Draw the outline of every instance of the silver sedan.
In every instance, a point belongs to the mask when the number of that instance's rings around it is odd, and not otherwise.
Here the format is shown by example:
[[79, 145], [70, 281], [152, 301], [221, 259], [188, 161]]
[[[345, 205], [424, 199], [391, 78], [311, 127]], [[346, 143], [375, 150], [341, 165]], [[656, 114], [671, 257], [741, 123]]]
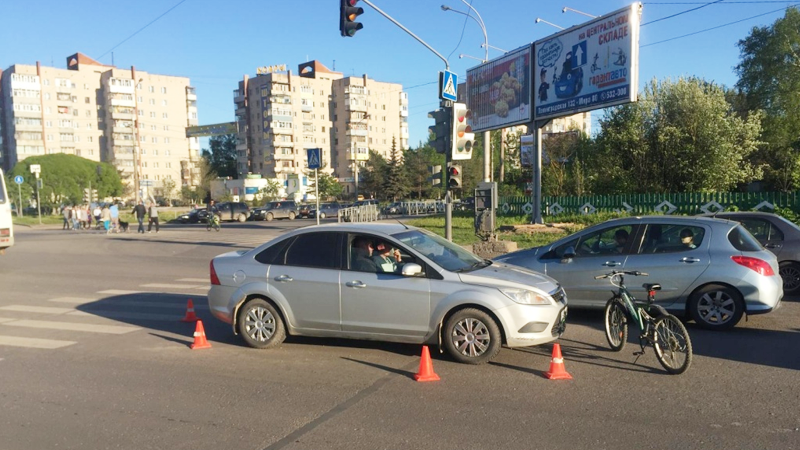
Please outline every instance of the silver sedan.
[[[440, 343], [456, 361], [471, 364], [485, 363], [493, 358], [504, 344], [510, 347], [532, 346], [552, 342], [562, 334], [566, 326], [567, 300], [563, 290], [552, 278], [533, 271], [485, 260], [430, 232], [401, 224], [321, 224], [298, 229], [252, 250], [227, 253], [213, 259], [210, 266], [211, 287], [208, 297], [213, 316], [227, 323], [252, 347], [267, 348], [280, 344], [287, 334], [387, 341], [436, 345]], [[384, 255], [376, 250], [389, 249]]]

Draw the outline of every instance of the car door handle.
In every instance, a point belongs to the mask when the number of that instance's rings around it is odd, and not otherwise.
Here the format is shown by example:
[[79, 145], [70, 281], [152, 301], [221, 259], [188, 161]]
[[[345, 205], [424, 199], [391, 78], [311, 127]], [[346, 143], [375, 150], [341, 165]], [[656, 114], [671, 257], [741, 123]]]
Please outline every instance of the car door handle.
[[351, 281], [346, 283], [346, 286], [356, 288], [363, 288], [367, 287], [367, 285], [360, 281], [356, 280], [357, 281]]
[[782, 246], [781, 244], [769, 243], [765, 245], [765, 248], [770, 248], [768, 249], [777, 248], [781, 248]]
[[682, 258], [678, 261], [685, 263], [696, 263], [700, 262], [700, 259], [699, 258], [689, 257], [685, 257], [683, 258]]
[[614, 267], [622, 265], [622, 263], [621, 262], [613, 261], [607, 261], [602, 264], [604, 266], [610, 267]]
[[282, 275], [275, 277], [275, 281], [284, 282], [289, 282], [293, 281], [293, 278], [287, 275]]

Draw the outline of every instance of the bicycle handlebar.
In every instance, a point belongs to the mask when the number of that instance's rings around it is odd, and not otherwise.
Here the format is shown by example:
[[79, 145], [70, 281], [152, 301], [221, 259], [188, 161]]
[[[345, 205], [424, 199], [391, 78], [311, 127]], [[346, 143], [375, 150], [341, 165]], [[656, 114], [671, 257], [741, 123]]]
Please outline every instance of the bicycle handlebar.
[[612, 277], [620, 275], [645, 276], [649, 276], [649, 274], [644, 272], [636, 271], [620, 271], [616, 270], [609, 273], [602, 275], [595, 276], [594, 279], [600, 279]]

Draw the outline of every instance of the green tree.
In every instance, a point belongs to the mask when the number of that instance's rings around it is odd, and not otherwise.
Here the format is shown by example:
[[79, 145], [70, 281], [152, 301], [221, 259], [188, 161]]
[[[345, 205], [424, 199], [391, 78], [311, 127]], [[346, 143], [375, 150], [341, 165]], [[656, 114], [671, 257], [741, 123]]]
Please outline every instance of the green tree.
[[164, 197], [170, 204], [173, 197], [173, 192], [175, 189], [176, 185], [175, 181], [170, 178], [166, 178], [161, 181], [160, 195]]
[[61, 154], [54, 154], [29, 157], [19, 162], [11, 172], [11, 176], [21, 175], [25, 178], [25, 182], [33, 191], [37, 180], [30, 172], [30, 165], [38, 163], [41, 167], [42, 188], [40, 192], [40, 199], [43, 206], [58, 206], [64, 203], [71, 203], [75, 204], [83, 202], [84, 190], [90, 187], [97, 190], [99, 198], [118, 197], [123, 193], [123, 185], [119, 174], [112, 164], [93, 161], [73, 155]]
[[744, 96], [744, 106], [751, 111], [761, 110], [765, 112], [761, 138], [765, 143], [753, 157], [755, 162], [766, 164], [765, 177], [773, 188], [787, 191], [798, 189], [800, 185], [800, 98], [797, 94], [800, 90], [800, 10], [795, 7], [788, 7], [783, 18], [777, 19], [771, 26], [754, 27], [746, 38], [739, 41], [740, 63], [735, 67], [739, 77], [736, 86]]
[[214, 136], [209, 139], [209, 148], [203, 150], [203, 157], [207, 163], [205, 175], [209, 175], [214, 174], [212, 178], [217, 177], [226, 177], [237, 178], [237, 156], [236, 149], [237, 137], [234, 133], [220, 136]]
[[269, 179], [264, 187], [260, 189], [259, 193], [262, 199], [268, 202], [273, 201], [280, 199], [281, 184], [277, 180]]
[[383, 191], [383, 182], [386, 178], [388, 173], [388, 163], [380, 154], [370, 149], [369, 158], [364, 167], [359, 168], [359, 194], [363, 194], [365, 198], [384, 198]]
[[318, 170], [318, 174], [319, 180], [316, 179], [314, 170], [309, 170], [308, 174], [309, 182], [309, 193], [314, 193], [318, 181], [318, 192], [320, 201], [324, 201], [333, 198], [339, 198], [343, 192], [343, 186], [339, 183], [337, 179], [326, 172], [322, 170], [324, 167]]
[[416, 194], [416, 199], [435, 198], [441, 198], [442, 187], [434, 187], [429, 178], [431, 175], [430, 167], [437, 165], [444, 167], [444, 155], [437, 153], [430, 145], [420, 145], [420, 147], [404, 151], [403, 163], [406, 174], [409, 181], [409, 195]]
[[401, 160], [401, 152], [397, 149], [396, 140], [393, 136], [392, 142], [390, 158], [387, 169], [387, 175], [383, 183], [383, 190], [384, 198], [396, 201], [406, 196], [409, 190], [409, 186], [404, 167]]
[[674, 82], [668, 79], [660, 82], [653, 80], [645, 86], [638, 102], [611, 108], [601, 120], [601, 131], [596, 140], [596, 148], [586, 165], [589, 178], [594, 181], [594, 193], [636, 192], [641, 193], [698, 191], [713, 192], [726, 191], [758, 178], [762, 175], [762, 171], [748, 160], [760, 143], [759, 139], [761, 114], [755, 113], [743, 118], [733, 111], [721, 86], [695, 78], [681, 79]]

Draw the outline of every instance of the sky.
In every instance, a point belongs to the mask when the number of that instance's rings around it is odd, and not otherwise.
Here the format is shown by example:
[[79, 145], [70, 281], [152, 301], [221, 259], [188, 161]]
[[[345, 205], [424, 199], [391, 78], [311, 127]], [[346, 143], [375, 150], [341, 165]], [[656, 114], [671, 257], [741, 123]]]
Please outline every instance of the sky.
[[[79, 51], [102, 63], [159, 74], [189, 77], [197, 93], [200, 125], [234, 121], [233, 91], [245, 74], [253, 78], [258, 67], [285, 63], [296, 74], [298, 64], [314, 59], [347, 76], [367, 75], [374, 80], [402, 84], [409, 97], [409, 142], [413, 148], [427, 139], [428, 128], [433, 122], [426, 114], [438, 107], [438, 72], [445, 69], [445, 62], [411, 36], [362, 1], [357, 4], [366, 10], [359, 18], [364, 27], [352, 39], [339, 36], [339, 0], [138, 0], [133, 3], [102, 0], [36, 0], [32, 2], [6, 1], [2, 7], [4, 19], [0, 31], [0, 70], [15, 64], [36, 64], [66, 68], [66, 57]], [[369, 0], [447, 59], [451, 70], [465, 79], [467, 71], [485, 57], [483, 32], [467, 4], [471, 4], [485, 23], [490, 59], [560, 31], [554, 25], [566, 28], [591, 20], [580, 12], [598, 17], [628, 6], [633, 2], [621, 0], [563, 0], [559, 2], [536, 0]], [[784, 14], [784, 9], [800, 1], [677, 0], [644, 2], [640, 40], [639, 89], [650, 80], [694, 76], [731, 87], [738, 81], [735, 69], [741, 56], [736, 42], [747, 37], [753, 27], [769, 26]], [[592, 112], [593, 132], [603, 111]], [[442, 10], [441, 4], [463, 13]]]

